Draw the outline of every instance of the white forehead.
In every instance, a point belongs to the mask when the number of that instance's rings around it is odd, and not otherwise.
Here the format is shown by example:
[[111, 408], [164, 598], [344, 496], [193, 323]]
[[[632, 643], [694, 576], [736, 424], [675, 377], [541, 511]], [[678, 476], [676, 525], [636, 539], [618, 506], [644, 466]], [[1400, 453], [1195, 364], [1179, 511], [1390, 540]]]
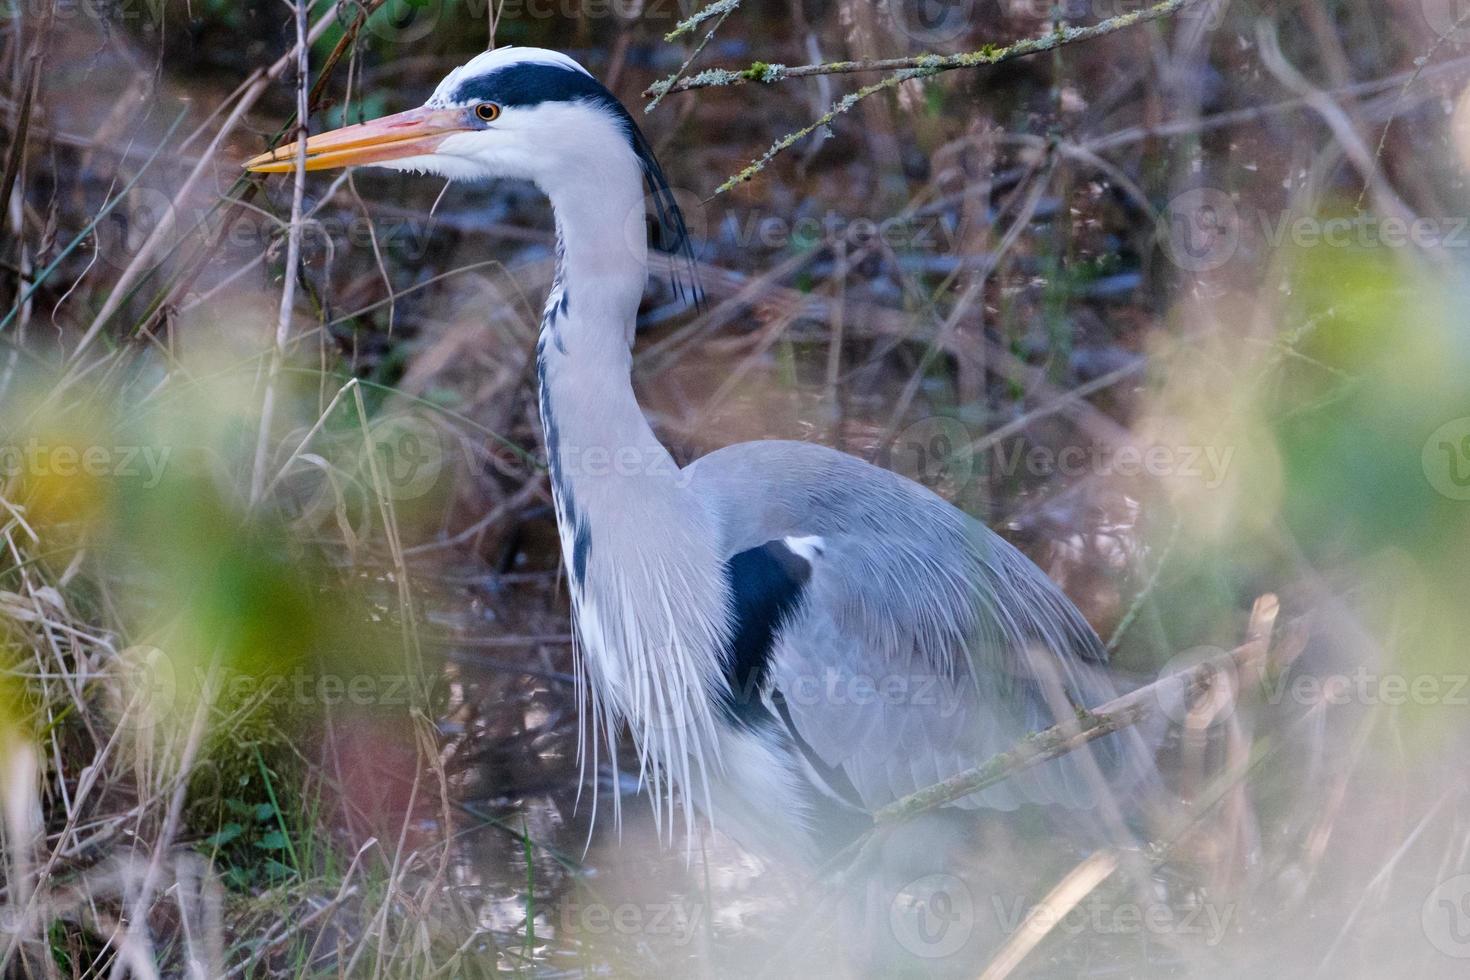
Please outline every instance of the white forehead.
[[523, 64], [541, 64], [570, 69], [591, 77], [589, 72], [579, 63], [564, 53], [535, 47], [505, 46], [478, 55], [465, 64], [455, 69], [440, 82], [429, 100], [429, 104], [445, 104], [453, 91], [462, 83], [477, 76], [489, 74], [514, 65]]

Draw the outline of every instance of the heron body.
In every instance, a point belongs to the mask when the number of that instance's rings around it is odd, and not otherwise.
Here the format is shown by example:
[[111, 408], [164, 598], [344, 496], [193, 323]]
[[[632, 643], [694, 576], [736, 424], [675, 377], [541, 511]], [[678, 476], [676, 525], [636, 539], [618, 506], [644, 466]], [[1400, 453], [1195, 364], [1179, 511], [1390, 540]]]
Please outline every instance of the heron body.
[[[652, 200], [664, 247], [690, 257], [683, 221], [652, 151], [625, 109], [576, 62], [552, 51], [511, 47], [482, 54], [445, 78], [423, 108], [315, 137], [306, 143], [307, 169], [363, 163], [466, 179], [509, 177], [533, 180], [549, 198], [556, 217], [558, 271], [543, 314], [536, 358], [551, 486], [571, 593], [581, 685], [590, 744], [613, 747], [621, 725], [630, 728], [661, 825], [674, 826], [676, 797], [688, 823], [696, 809], [758, 853], [813, 860], [832, 845], [832, 827], [859, 823], [887, 803], [975, 765], [1079, 707], [1113, 697], [1104, 648], [1081, 614], [1037, 567], [991, 530], [911, 480], [830, 448], [801, 442], [763, 441], [733, 445], [678, 468], [636, 402], [631, 382], [633, 332], [648, 273], [644, 194]], [[1136, 735], [1119, 733], [1095, 742], [1093, 754], [1057, 758], [964, 798], [958, 806], [1008, 810], [1027, 803], [1086, 809], [1148, 768]], [[258, 170], [291, 170], [296, 147], [287, 145], [248, 164]]]

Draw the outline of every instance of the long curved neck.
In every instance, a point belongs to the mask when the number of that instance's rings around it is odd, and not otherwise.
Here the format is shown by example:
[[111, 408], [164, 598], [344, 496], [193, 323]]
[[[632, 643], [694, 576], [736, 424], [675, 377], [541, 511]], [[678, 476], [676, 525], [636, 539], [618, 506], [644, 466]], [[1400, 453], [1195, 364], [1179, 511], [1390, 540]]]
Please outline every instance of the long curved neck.
[[631, 347], [637, 311], [647, 279], [647, 250], [643, 219], [643, 182], [638, 162], [630, 153], [606, 159], [595, 179], [568, 180], [546, 188], [556, 214], [559, 268], [543, 317], [537, 350], [541, 410], [554, 496], [573, 588], [579, 590], [594, 532], [606, 535], [609, 524], [659, 520], [658, 505], [677, 481], [677, 468], [651, 429], [635, 399], [631, 381]]
[[[541, 409], [555, 508], [582, 657], [576, 662], [593, 673], [591, 711], [612, 745], [622, 722], [628, 723], [639, 746], [639, 768], [651, 780], [654, 799], [665, 799], [672, 820], [673, 783], [708, 800], [708, 778], [720, 750], [710, 706], [718, 701], [728, 631], [726, 594], [716, 525], [650, 427], [636, 401], [631, 382], [631, 347], [637, 310], [648, 277], [641, 168], [631, 151], [598, 163], [597, 172], [560, 185], [555, 178], [542, 180], [557, 216], [559, 268], [543, 319], [537, 351]], [[693, 807], [685, 807], [692, 840]]]
[[647, 279], [647, 248], [643, 217], [643, 181], [636, 159], [629, 152], [626, 159], [612, 159], [595, 179], [568, 181], [548, 192], [556, 218], [558, 242], [558, 270], [552, 296], [560, 308], [549, 303], [542, 327], [561, 339], [563, 348], [580, 347], [581, 353], [625, 355], [631, 347], [635, 320]]

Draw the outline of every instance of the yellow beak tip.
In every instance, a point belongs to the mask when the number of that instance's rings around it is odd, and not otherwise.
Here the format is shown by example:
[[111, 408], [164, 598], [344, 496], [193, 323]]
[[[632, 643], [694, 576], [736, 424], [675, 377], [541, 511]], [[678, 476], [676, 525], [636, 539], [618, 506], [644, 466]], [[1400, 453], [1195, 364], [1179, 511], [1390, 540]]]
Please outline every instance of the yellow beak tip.
[[[448, 135], [469, 129], [460, 110], [436, 110], [416, 109], [368, 122], [347, 126], [313, 136], [305, 141], [304, 171], [315, 171], [365, 165], [375, 165], [408, 157], [433, 153]], [[254, 173], [289, 173], [294, 171], [303, 146], [300, 141], [290, 140], [272, 150], [253, 156], [242, 163], [243, 170]]]
[[288, 161], [273, 160], [271, 154], [261, 154], [244, 162], [242, 166], [246, 171], [256, 173], [268, 173], [283, 172], [291, 168]]

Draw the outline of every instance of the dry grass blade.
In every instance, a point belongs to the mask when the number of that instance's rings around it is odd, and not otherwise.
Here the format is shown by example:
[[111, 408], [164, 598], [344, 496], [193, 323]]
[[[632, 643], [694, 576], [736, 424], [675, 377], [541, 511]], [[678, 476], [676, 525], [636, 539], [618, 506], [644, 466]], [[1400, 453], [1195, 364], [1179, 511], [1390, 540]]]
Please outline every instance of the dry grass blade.
[[4, 165], [4, 170], [0, 172], [0, 209], [8, 210], [8, 204], [22, 168], [29, 134], [32, 112], [39, 89], [39, 83], [44, 57], [44, 39], [50, 20], [49, 13], [52, 8], [48, 7], [48, 15], [44, 21], [47, 26], [42, 28], [42, 38], [34, 45], [29, 58], [29, 70], [24, 88], [20, 95], [18, 116], [11, 133], [12, 144]]
[[1117, 855], [1104, 851], [1094, 853], [1074, 868], [1036, 905], [1029, 911], [1021, 924], [992, 958], [980, 975], [980, 980], [1002, 980], [1012, 974], [1030, 952], [1084, 899], [1116, 870], [1118, 863]]
[[[343, 0], [334, 0], [333, 5], [307, 30], [305, 45], [294, 45], [290, 51], [243, 85], [228, 114], [193, 167], [175, 192], [175, 201], [186, 202], [193, 190], [206, 175], [226, 140], [239, 126], [247, 112], [252, 109], [273, 82], [299, 63], [304, 54], [297, 47], [305, 49], [337, 22], [337, 12]], [[155, 226], [118, 277], [104, 303], [73, 349], [71, 356], [74, 363], [88, 349], [114, 314], [118, 311], [174, 229], [174, 209], [169, 209]]]
[[278, 378], [290, 339], [291, 325], [294, 316], [297, 279], [300, 260], [305, 182], [307, 123], [309, 116], [308, 82], [309, 74], [309, 44], [306, 0], [297, 0], [295, 5], [296, 47], [297, 134], [290, 217], [287, 233], [285, 272], [273, 348], [267, 372], [251, 481], [250, 503], [253, 507], [260, 500], [266, 478], [266, 459], [272, 437]]

